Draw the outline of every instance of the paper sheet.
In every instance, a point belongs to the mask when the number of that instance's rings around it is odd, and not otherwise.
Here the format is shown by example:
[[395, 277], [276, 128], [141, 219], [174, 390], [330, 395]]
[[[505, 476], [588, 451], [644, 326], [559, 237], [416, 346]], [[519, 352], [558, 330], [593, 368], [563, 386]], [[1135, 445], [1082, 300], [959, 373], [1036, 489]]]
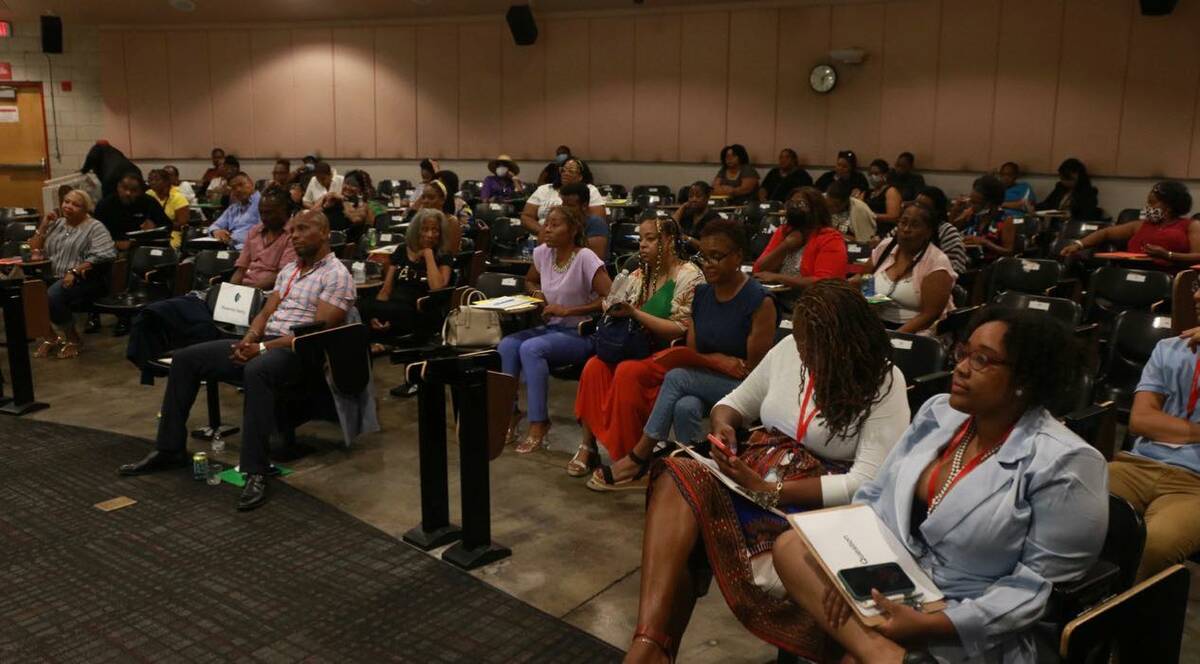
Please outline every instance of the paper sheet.
[[[727, 487], [735, 493], [749, 500], [753, 501], [744, 488], [731, 478], [726, 475], [720, 470], [715, 461], [699, 454], [689, 447], [677, 442], [675, 444], [692, 458], [700, 463], [713, 474]], [[783, 512], [774, 508], [769, 510], [782, 518], [788, 516]]]

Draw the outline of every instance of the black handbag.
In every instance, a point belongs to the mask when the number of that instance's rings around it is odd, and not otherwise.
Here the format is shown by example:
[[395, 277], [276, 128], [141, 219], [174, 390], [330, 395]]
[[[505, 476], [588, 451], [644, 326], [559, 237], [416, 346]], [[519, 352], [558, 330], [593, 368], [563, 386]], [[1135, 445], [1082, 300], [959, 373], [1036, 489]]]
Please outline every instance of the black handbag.
[[605, 315], [599, 322], [594, 335], [596, 354], [602, 361], [613, 365], [625, 360], [645, 359], [652, 351], [650, 334], [641, 323], [631, 317], [613, 317]]

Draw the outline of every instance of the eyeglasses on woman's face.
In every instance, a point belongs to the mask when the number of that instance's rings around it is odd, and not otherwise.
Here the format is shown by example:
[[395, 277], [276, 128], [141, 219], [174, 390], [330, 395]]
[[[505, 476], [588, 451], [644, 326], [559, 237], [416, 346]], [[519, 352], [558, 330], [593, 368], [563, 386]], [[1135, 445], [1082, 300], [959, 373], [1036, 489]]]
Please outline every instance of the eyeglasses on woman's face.
[[974, 349], [964, 343], [959, 343], [954, 350], [954, 360], [956, 364], [962, 364], [965, 360], [973, 371], [985, 371], [994, 366], [1004, 366], [1009, 364], [1009, 362], [995, 356], [989, 352], [981, 349]]
[[733, 254], [735, 252], [701, 252], [698, 256], [702, 263], [713, 264], [717, 264]]

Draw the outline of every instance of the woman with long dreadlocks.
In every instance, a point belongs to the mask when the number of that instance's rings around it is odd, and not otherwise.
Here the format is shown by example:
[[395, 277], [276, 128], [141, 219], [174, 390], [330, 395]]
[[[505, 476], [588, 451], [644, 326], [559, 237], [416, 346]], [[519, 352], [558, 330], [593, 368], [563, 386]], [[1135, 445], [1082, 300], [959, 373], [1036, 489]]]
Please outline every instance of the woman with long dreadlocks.
[[[822, 280], [807, 288], [795, 302], [793, 335], [774, 346], [746, 380], [712, 408], [710, 430], [735, 454], [729, 457], [714, 447], [710, 455], [723, 472], [743, 486], [753, 502], [730, 491], [705, 467], [688, 457], [669, 457], [654, 466], [647, 504], [638, 624], [626, 662], [673, 660], [693, 607], [697, 582], [688, 561], [702, 549], [725, 599], [737, 618], [759, 638], [815, 661], [823, 661], [825, 638], [815, 620], [785, 597], [783, 586], [774, 572], [770, 552], [776, 537], [790, 528], [770, 507], [789, 512], [847, 504], [859, 485], [871, 479], [907, 426], [909, 417], [904, 376], [891, 362], [891, 347], [885, 329], [858, 291], [842, 280]], [[740, 444], [734, 431], [761, 419], [764, 427]]]
[[875, 294], [888, 296], [890, 300], [878, 306], [877, 312], [886, 325], [901, 332], [931, 335], [936, 324], [953, 306], [951, 295], [957, 276], [949, 259], [935, 243], [938, 221], [932, 209], [917, 203], [906, 207], [897, 223], [895, 235], [876, 247], [861, 276], [850, 281], [856, 284], [863, 279], [873, 279]]
[[[666, 368], [650, 359], [624, 361], [614, 365], [593, 356], [586, 364], [581, 375], [575, 405], [575, 416], [585, 431], [579, 449], [566, 468], [573, 477], [587, 475], [598, 458], [596, 442], [600, 440], [614, 461], [624, 458], [638, 443], [666, 372]], [[631, 317], [641, 324], [652, 338], [654, 348], [665, 348], [671, 341], [685, 336], [689, 328], [695, 288], [705, 280], [697, 266], [679, 258], [675, 248], [680, 236], [679, 226], [671, 218], [660, 218], [652, 211], [641, 216], [639, 228], [639, 267], [610, 298], [614, 303], [605, 311], [608, 316]]]

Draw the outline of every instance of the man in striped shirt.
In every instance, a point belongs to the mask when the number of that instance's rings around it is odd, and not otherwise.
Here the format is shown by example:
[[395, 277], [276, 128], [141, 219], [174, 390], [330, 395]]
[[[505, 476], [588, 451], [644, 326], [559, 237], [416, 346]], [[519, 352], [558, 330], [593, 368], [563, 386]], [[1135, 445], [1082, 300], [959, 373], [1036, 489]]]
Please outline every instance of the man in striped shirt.
[[240, 468], [247, 480], [237, 505], [239, 511], [251, 510], [265, 503], [267, 496], [269, 434], [275, 429], [276, 391], [300, 378], [302, 366], [292, 349], [294, 327], [319, 323], [328, 329], [342, 324], [355, 301], [356, 291], [352, 275], [330, 250], [328, 219], [318, 211], [308, 211], [292, 219], [292, 242], [298, 259], [281, 269], [270, 297], [240, 342], [216, 341], [193, 345], [174, 354], [160, 420], [155, 450], [138, 462], [121, 466], [118, 474], [128, 476], [188, 466], [186, 420], [203, 380], [242, 380], [245, 389]]

